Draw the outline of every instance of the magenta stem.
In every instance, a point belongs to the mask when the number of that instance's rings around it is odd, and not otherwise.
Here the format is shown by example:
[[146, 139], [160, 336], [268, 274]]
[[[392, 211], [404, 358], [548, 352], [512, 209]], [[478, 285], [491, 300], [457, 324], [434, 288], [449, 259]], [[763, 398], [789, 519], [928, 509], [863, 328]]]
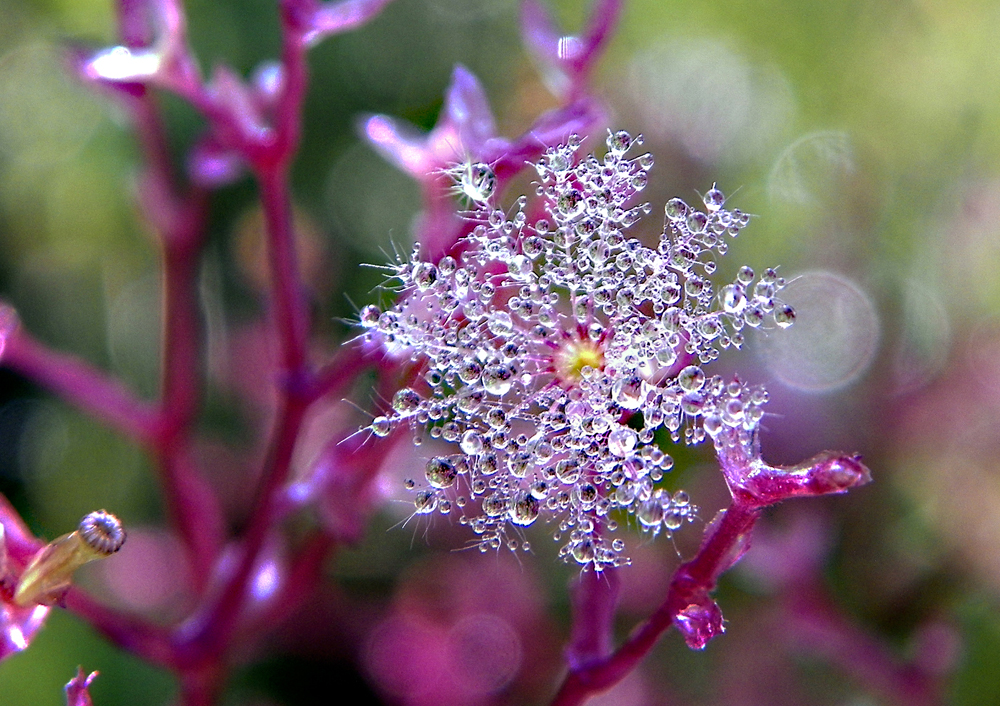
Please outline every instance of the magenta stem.
[[168, 515], [185, 548], [196, 588], [203, 588], [222, 543], [222, 511], [208, 483], [198, 472], [190, 454], [190, 433], [198, 412], [203, 378], [203, 337], [198, 289], [199, 256], [204, 240], [208, 200], [206, 191], [196, 188], [184, 192], [176, 181], [162, 123], [153, 96], [148, 92], [134, 103], [133, 117], [146, 161], [142, 197], [144, 212], [157, 231], [161, 242], [163, 263], [162, 361], [159, 428], [155, 452]]
[[705, 539], [696, 557], [678, 567], [670, 584], [666, 598], [658, 610], [644, 623], [609, 657], [569, 672], [552, 702], [552, 706], [574, 706], [582, 703], [592, 696], [608, 689], [624, 679], [648, 654], [662, 634], [671, 627], [679, 614], [693, 603], [699, 604], [714, 589], [718, 576], [731, 565], [734, 553], [739, 551], [760, 515], [760, 508], [735, 501], [716, 522], [709, 526]]
[[287, 187], [287, 173], [279, 167], [259, 174], [261, 193], [268, 235], [268, 252], [271, 265], [274, 314], [281, 344], [282, 364], [287, 379], [281, 382], [287, 385], [301, 385], [304, 381], [306, 361], [307, 321], [306, 301], [299, 278], [295, 238], [293, 232], [291, 207]]
[[572, 619], [570, 640], [566, 650], [566, 658], [571, 670], [578, 670], [604, 659], [612, 652], [614, 620], [620, 586], [618, 570], [612, 567], [599, 572], [588, 570], [582, 572], [572, 588]]
[[140, 618], [123, 614], [96, 601], [85, 591], [74, 587], [69, 590], [65, 597], [64, 602], [66, 608], [92, 625], [116, 645], [154, 664], [170, 669], [177, 668], [177, 657], [168, 632]]
[[794, 651], [799, 654], [804, 648], [837, 666], [871, 692], [881, 695], [887, 702], [903, 706], [931, 706], [940, 702], [942, 682], [936, 675], [929, 674], [915, 665], [901, 662], [885, 645], [845, 618], [834, 606], [827, 592], [819, 584], [807, 585], [792, 585], [785, 597], [780, 615], [782, 627], [781, 633]]
[[23, 329], [19, 328], [7, 338], [3, 354], [3, 364], [43, 387], [83, 411], [105, 422], [139, 444], [149, 446], [154, 443], [158, 432], [158, 416], [151, 405], [136, 398], [118, 381], [74, 356], [53, 351], [29, 336]]

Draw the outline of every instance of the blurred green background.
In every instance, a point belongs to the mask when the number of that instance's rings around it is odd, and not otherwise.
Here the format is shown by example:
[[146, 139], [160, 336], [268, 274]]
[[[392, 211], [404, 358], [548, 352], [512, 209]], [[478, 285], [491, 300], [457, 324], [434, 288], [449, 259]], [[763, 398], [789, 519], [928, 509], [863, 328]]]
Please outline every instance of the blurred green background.
[[[987, 0], [871, 0], [818, 3], [810, 0], [631, 0], [594, 82], [616, 126], [642, 133], [657, 162], [646, 196], [657, 208], [673, 194], [695, 200], [716, 181], [731, 204], [757, 216], [719, 270], [730, 277], [740, 264], [777, 265], [788, 279], [811, 272], [788, 289], [802, 320], [825, 323], [789, 329], [794, 338], [759, 337], [730, 365], [771, 390], [773, 408], [764, 435], [765, 454], [775, 462], [794, 462], [826, 447], [863, 452], [876, 482], [846, 497], [815, 502], [836, 542], [825, 571], [829, 587], [848, 615], [906, 658], [918, 628], [932, 618], [954, 627], [960, 639], [946, 688], [951, 704], [990, 703], [1000, 691], [1000, 362], [1000, 4]], [[139, 154], [123, 115], [111, 102], [75, 84], [64, 72], [60, 49], [71, 42], [99, 47], [114, 43], [112, 5], [106, 0], [0, 0], [0, 293], [39, 339], [109, 369], [146, 397], [157, 389], [158, 284], [156, 243], [139, 218], [133, 197]], [[404, 117], [426, 129], [434, 124], [453, 65], [461, 62], [483, 79], [504, 135], [519, 135], [542, 110], [555, 105], [519, 40], [516, 0], [397, 0], [369, 27], [328, 40], [313, 50], [303, 149], [293, 174], [295, 199], [308, 240], [319, 336], [331, 346], [348, 333], [342, 321], [370, 300], [381, 276], [356, 265], [383, 261], [394, 243], [405, 243], [420, 203], [416, 187], [357, 139], [356, 116], [376, 111]], [[50, 538], [69, 530], [89, 509], [111, 507], [133, 525], [156, 525], [162, 513], [147, 460], [128, 443], [4, 370], [0, 375], [0, 490], [15, 502], [36, 533]], [[0, 704], [46, 706], [62, 703], [61, 688], [79, 664], [103, 672], [93, 689], [96, 706], [169, 704], [172, 679], [114, 650], [72, 617], [57, 612], [31, 649], [0, 664]], [[252, 255], [254, 188], [246, 179], [216, 195], [202, 285], [210, 332], [253, 319], [259, 312]], [[190, 37], [204, 70], [224, 61], [243, 74], [278, 52], [275, 8], [269, 0], [195, 0], [187, 3]], [[674, 634], [650, 658], [643, 678], [678, 697], [662, 701], [651, 686], [636, 703], [712, 703], [721, 698], [723, 646], [688, 654]], [[335, 572], [342, 583], [387, 596], [406, 569], [447, 544], [410, 549], [411, 531], [385, 532], [399, 517], [387, 512]], [[797, 672], [820, 704], [887, 704], [819, 659], [803, 655]], [[749, 625], [769, 597], [737, 572], [719, 590], [733, 645], [755, 644]], [[544, 579], [553, 614], [565, 617], [567, 570], [545, 549], [531, 562]], [[200, 133], [202, 122], [185, 105], [164, 101], [177, 162]], [[204, 424], [224, 438], [241, 439], [230, 401], [220, 392], [210, 395]], [[566, 28], [579, 28], [588, 3], [564, 0], [551, 4]], [[704, 451], [676, 456], [690, 465], [712, 461]], [[654, 550], [664, 563], [677, 562], [666, 541]], [[639, 229], [654, 238], [661, 224], [654, 214]], [[683, 472], [683, 481], [697, 498], [698, 473]], [[623, 614], [623, 632], [640, 616]]]

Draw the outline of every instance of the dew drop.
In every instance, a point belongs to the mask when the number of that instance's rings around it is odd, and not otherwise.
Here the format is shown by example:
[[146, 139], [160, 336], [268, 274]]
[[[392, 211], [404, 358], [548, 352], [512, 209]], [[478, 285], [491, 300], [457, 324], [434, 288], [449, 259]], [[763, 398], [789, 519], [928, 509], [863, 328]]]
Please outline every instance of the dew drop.
[[476, 163], [467, 166], [463, 171], [461, 178], [461, 190], [471, 200], [482, 203], [488, 201], [495, 191], [497, 183], [496, 175], [490, 167], [483, 163]]
[[713, 186], [704, 196], [703, 200], [707, 210], [710, 212], [716, 212], [723, 206], [725, 199], [723, 192]]
[[786, 304], [781, 304], [774, 310], [774, 319], [776, 324], [782, 328], [787, 328], [794, 323], [796, 316], [794, 308]]
[[430, 490], [424, 490], [417, 493], [414, 499], [415, 512], [418, 514], [428, 514], [433, 512], [437, 506], [438, 499], [435, 493]]
[[510, 498], [508, 510], [510, 521], [517, 525], [523, 526], [527, 526], [533, 523], [539, 515], [540, 509], [540, 502], [532, 495], [526, 491], [518, 491]]
[[420, 406], [422, 399], [419, 394], [409, 388], [403, 388], [396, 392], [393, 398], [392, 405], [393, 409], [401, 414], [408, 414], [417, 410]]
[[668, 219], [675, 222], [683, 220], [687, 215], [689, 208], [687, 204], [682, 200], [678, 198], [673, 198], [666, 203], [665, 208], [665, 213]]
[[610, 152], [618, 156], [623, 154], [632, 146], [632, 137], [627, 131], [619, 131], [614, 133], [609, 133], [606, 143]]
[[681, 388], [687, 392], [696, 392], [702, 388], [705, 382], [706, 377], [703, 371], [700, 367], [691, 365], [686, 367], [679, 372], [677, 377], [677, 381]]
[[377, 326], [382, 312], [378, 306], [374, 305], [367, 305], [360, 311], [360, 321], [361, 325], [370, 328]]
[[588, 537], [584, 538], [574, 543], [571, 548], [571, 552], [574, 560], [581, 564], [588, 564], [594, 559], [595, 551], [593, 540]]
[[620, 458], [626, 458], [634, 449], [638, 439], [637, 433], [629, 427], [619, 426], [608, 435], [608, 449], [614, 455]]
[[696, 211], [688, 216], [686, 221], [688, 229], [693, 233], [701, 233], [706, 229], [708, 222], [707, 216], [703, 213]]
[[507, 504], [503, 497], [497, 493], [493, 493], [482, 500], [482, 506], [483, 512], [490, 517], [498, 517], [504, 514], [507, 509]]
[[513, 371], [509, 366], [502, 364], [488, 366], [483, 372], [482, 379], [483, 385], [487, 392], [496, 395], [501, 396], [505, 394], [511, 389], [513, 382]]
[[613, 399], [620, 406], [626, 409], [637, 409], [641, 406], [643, 387], [643, 380], [638, 376], [629, 376], [614, 383], [612, 390]]
[[685, 515], [685, 513], [677, 510], [672, 510], [664, 514], [663, 521], [664, 526], [669, 530], [676, 530], [682, 526]]
[[391, 432], [391, 424], [388, 418], [380, 416], [374, 419], [371, 425], [372, 433], [380, 437], [385, 437]]
[[455, 464], [443, 457], [435, 457], [428, 461], [425, 468], [425, 476], [432, 487], [440, 489], [448, 488], [453, 485], [458, 474]]
[[643, 526], [648, 529], [655, 528], [659, 525], [663, 518], [664, 511], [662, 506], [657, 499], [650, 499], [640, 504], [639, 508], [636, 512], [636, 517]]
[[483, 451], [483, 441], [481, 435], [474, 430], [467, 430], [462, 436], [460, 446], [463, 452], [469, 455], [477, 455]]
[[745, 308], [747, 304], [747, 300], [743, 288], [733, 283], [722, 288], [720, 295], [724, 311], [730, 314], [739, 315]]

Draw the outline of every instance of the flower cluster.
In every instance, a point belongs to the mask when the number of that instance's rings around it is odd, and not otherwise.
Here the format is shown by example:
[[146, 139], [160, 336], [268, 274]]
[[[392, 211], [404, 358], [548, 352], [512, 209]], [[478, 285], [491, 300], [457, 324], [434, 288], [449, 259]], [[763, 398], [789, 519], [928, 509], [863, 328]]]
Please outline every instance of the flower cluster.
[[365, 335], [384, 346], [391, 356], [412, 358], [416, 372], [410, 384], [396, 392], [389, 411], [373, 420], [370, 432], [383, 437], [401, 426], [457, 446], [454, 453], [431, 456], [420, 482], [412, 481], [416, 514], [454, 513], [477, 534], [480, 549], [526, 546], [520, 530], [544, 515], [557, 519], [562, 558], [596, 569], [628, 563], [623, 541], [613, 533], [624, 516], [633, 517], [644, 531], [671, 533], [695, 517], [696, 509], [682, 490], [672, 494], [656, 485], [674, 461], [655, 444], [656, 431], [664, 428], [674, 442], [696, 444], [729, 428], [753, 434], [762, 415], [767, 392], [703, 372], [723, 348], [741, 347], [744, 327], [789, 326], [795, 311], [775, 297], [785, 281], [769, 268], [757, 277], [748, 266], [717, 292], [710, 279], [728, 244], [750, 220], [747, 214], [725, 208], [725, 197], [715, 186], [705, 194], [703, 211], [676, 198], [667, 203], [664, 231], [655, 249], [625, 234], [651, 207], [632, 201], [646, 184], [651, 155], [628, 156], [642, 138], [609, 132], [605, 157], [581, 156], [579, 138], [548, 150], [537, 163], [537, 204], [522, 196], [508, 212], [497, 207], [489, 164], [467, 164], [450, 171], [471, 207], [465, 216], [477, 223], [469, 236], [436, 263], [419, 259], [417, 252], [389, 269], [400, 285], [398, 304], [384, 311], [373, 305], [360, 312]]

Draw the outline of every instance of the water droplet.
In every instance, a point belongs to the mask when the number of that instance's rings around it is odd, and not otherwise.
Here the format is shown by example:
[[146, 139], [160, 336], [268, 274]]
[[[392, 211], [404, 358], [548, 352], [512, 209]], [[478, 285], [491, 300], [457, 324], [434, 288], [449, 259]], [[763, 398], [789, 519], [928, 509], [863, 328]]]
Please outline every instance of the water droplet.
[[580, 506], [584, 509], [590, 509], [596, 502], [598, 498], [598, 490], [592, 483], [582, 483], [574, 488], [574, 495]]
[[713, 185], [713, 188], [711, 189], [704, 195], [703, 200], [707, 210], [710, 212], [716, 212], [722, 207], [725, 201], [725, 197], [723, 193]]
[[582, 212], [585, 204], [583, 196], [579, 190], [575, 189], [569, 189], [560, 194], [556, 202], [556, 208], [565, 218], [571, 218]]
[[706, 228], [708, 223], [708, 219], [706, 215], [698, 211], [695, 211], [688, 216], [686, 221], [688, 229], [695, 234], [703, 232]]
[[499, 469], [499, 462], [495, 453], [487, 453], [480, 456], [477, 466], [479, 473], [483, 476], [491, 476], [497, 473]]
[[447, 488], [454, 484], [458, 474], [456, 466], [446, 458], [442, 457], [435, 457], [428, 461], [425, 468], [425, 476], [432, 487], [440, 489]]
[[514, 374], [510, 366], [502, 364], [488, 366], [483, 372], [482, 379], [483, 385], [487, 392], [496, 395], [501, 396], [507, 393], [512, 387]]
[[746, 285], [753, 281], [754, 275], [753, 269], [748, 266], [744, 265], [739, 270], [737, 275], [738, 281]]
[[372, 421], [371, 428], [373, 434], [380, 437], [385, 437], [391, 432], [391, 424], [388, 418], [383, 416], [379, 416]]
[[743, 317], [746, 324], [755, 328], [759, 327], [763, 322], [765, 314], [761, 307], [757, 304], [752, 305], [744, 312]]
[[718, 320], [719, 319], [714, 318], [708, 318], [701, 321], [698, 328], [699, 332], [704, 339], [711, 340], [719, 336], [722, 331], [722, 327]]
[[402, 388], [394, 394], [392, 405], [393, 409], [401, 414], [408, 414], [414, 412], [420, 407], [422, 400], [419, 394], [409, 388]]
[[478, 361], [473, 359], [463, 361], [459, 367], [458, 372], [460, 379], [467, 384], [472, 384], [479, 380], [482, 373], [482, 367]]
[[460, 446], [464, 453], [475, 456], [482, 452], [483, 448], [483, 441], [481, 435], [474, 430], [467, 430], [462, 436]]
[[502, 429], [507, 423], [507, 417], [506, 413], [502, 408], [494, 406], [489, 408], [484, 416], [488, 425], [494, 429]]
[[359, 316], [361, 325], [370, 328], [377, 326], [382, 313], [380, 308], [375, 305], [366, 305], [361, 311]]
[[618, 405], [626, 409], [637, 409], [641, 406], [643, 389], [643, 380], [638, 376], [629, 376], [614, 383], [612, 390], [613, 398]]
[[502, 310], [498, 310], [491, 313], [487, 320], [487, 325], [489, 329], [493, 334], [501, 337], [510, 334], [513, 328], [512, 318], [508, 312]]
[[572, 544], [571, 551], [574, 560], [581, 564], [588, 564], [594, 559], [595, 553], [594, 541], [588, 537], [584, 538]]
[[702, 388], [705, 382], [706, 377], [703, 371], [700, 367], [691, 365], [686, 367], [679, 372], [677, 377], [677, 381], [681, 388], [688, 392], [696, 392]]
[[740, 315], [747, 305], [747, 300], [743, 288], [738, 285], [731, 284], [722, 288], [720, 295], [724, 311], [730, 314]]
[[776, 324], [782, 328], [787, 328], [794, 323], [796, 316], [794, 308], [786, 304], [781, 304], [774, 310], [774, 319]]
[[503, 497], [497, 493], [493, 493], [482, 500], [482, 506], [483, 512], [490, 517], [498, 517], [504, 514], [507, 509], [507, 504]]
[[684, 512], [677, 510], [672, 510], [664, 514], [663, 521], [664, 526], [669, 530], [676, 530], [682, 526], [686, 514]]
[[518, 491], [511, 497], [508, 510], [511, 521], [515, 524], [522, 526], [527, 526], [533, 523], [538, 517], [540, 510], [540, 502], [532, 495], [526, 491]]
[[434, 511], [436, 508], [438, 500], [437, 496], [432, 490], [421, 490], [414, 498], [415, 513], [420, 514], [428, 514]]
[[481, 163], [466, 165], [461, 177], [461, 189], [466, 196], [473, 201], [481, 203], [488, 201], [495, 191], [497, 183], [496, 176], [492, 169], [487, 164]]
[[663, 508], [658, 499], [654, 498], [641, 503], [636, 512], [636, 516], [641, 524], [648, 529], [657, 528], [663, 518], [664, 513]]
[[437, 266], [440, 274], [446, 276], [450, 275], [455, 272], [457, 268], [457, 264], [454, 258], [450, 256], [444, 256], [439, 261]]
[[630, 427], [619, 426], [608, 435], [608, 449], [614, 455], [620, 458], [626, 458], [634, 449], [638, 439], [637, 433]]
[[666, 203], [665, 208], [665, 213], [668, 219], [672, 221], [682, 221], [687, 215], [689, 208], [687, 204], [682, 200], [678, 198], [673, 198]]
[[632, 137], [627, 131], [619, 131], [614, 133], [609, 133], [606, 141], [609, 151], [617, 156], [624, 154], [632, 146]]
[[681, 408], [684, 413], [693, 416], [699, 416], [705, 407], [705, 400], [704, 396], [696, 392], [690, 392], [681, 397]]
[[433, 264], [425, 262], [420, 262], [415, 264], [413, 271], [413, 281], [421, 291], [425, 291], [435, 284], [438, 278], [438, 273], [437, 269]]

